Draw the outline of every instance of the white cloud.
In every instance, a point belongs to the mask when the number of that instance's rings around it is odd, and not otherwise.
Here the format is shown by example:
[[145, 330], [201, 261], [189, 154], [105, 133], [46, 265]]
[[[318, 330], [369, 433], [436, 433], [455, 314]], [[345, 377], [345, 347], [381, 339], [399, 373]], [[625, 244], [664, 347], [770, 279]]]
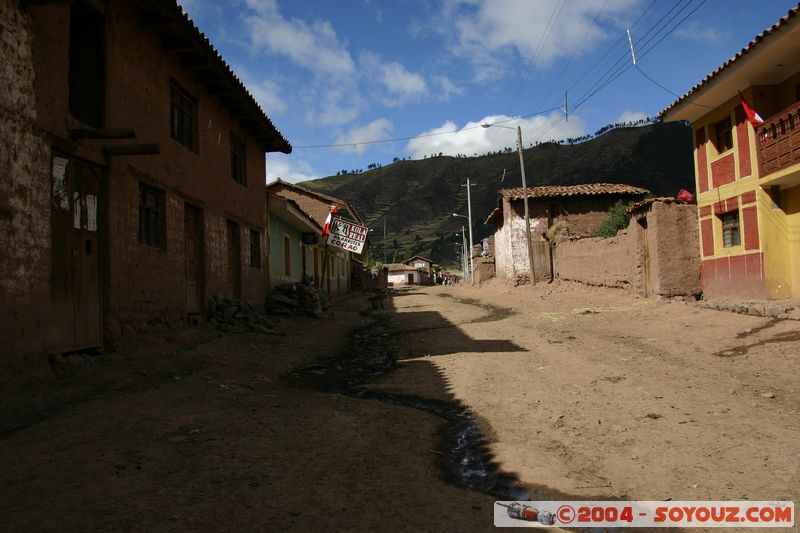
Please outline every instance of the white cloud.
[[373, 80], [381, 88], [376, 91], [377, 98], [389, 106], [396, 106], [412, 101], [418, 101], [429, 93], [428, 85], [423, 76], [409, 71], [401, 64], [397, 62], [384, 62], [381, 57], [374, 53], [365, 50], [359, 57], [359, 69], [364, 80], [368, 83]]
[[324, 20], [315, 20], [311, 24], [297, 18], [287, 19], [281, 14], [275, 0], [247, 0], [247, 4], [253, 12], [244, 17], [252, 48], [256, 51], [264, 49], [272, 53], [285, 56], [297, 65], [318, 74], [340, 78], [351, 76], [356, 72], [355, 64], [347, 49], [346, 43], [341, 42], [329, 22]]
[[[569, 122], [565, 122], [560, 113], [556, 112], [549, 115], [540, 115], [530, 118], [515, 120], [504, 115], [488, 116], [477, 122], [469, 122], [459, 129], [455, 122], [447, 121], [442, 126], [420, 133], [429, 136], [412, 139], [405, 148], [416, 158], [421, 158], [427, 155], [441, 153], [453, 156], [460, 154], [471, 156], [475, 154], [481, 155], [487, 152], [500, 150], [510, 147], [516, 150], [516, 126], [520, 125], [523, 132], [523, 143], [527, 148], [532, 142], [563, 139], [582, 136], [585, 132], [585, 124], [579, 117], [571, 116]], [[495, 123], [503, 121], [502, 127], [481, 128], [482, 123]], [[457, 133], [449, 133], [457, 129]]]
[[464, 93], [464, 89], [456, 85], [448, 78], [444, 76], [435, 76], [434, 81], [439, 88], [438, 97], [439, 101], [448, 101], [452, 95], [460, 95]]
[[352, 144], [352, 147], [342, 147], [343, 149], [353, 151], [359, 154], [364, 152], [367, 146], [359, 143], [389, 138], [393, 127], [392, 123], [387, 118], [380, 118], [360, 127], [355, 127], [345, 134], [337, 138], [335, 144]]
[[674, 35], [688, 40], [702, 43], [714, 46], [720, 45], [725, 37], [725, 32], [696, 20], [693, 20], [679, 27], [674, 33]]
[[[476, 82], [495, 79], [508, 70], [510, 61], [518, 64], [520, 58], [535, 67], [547, 66], [557, 59], [570, 56], [577, 45], [583, 41], [579, 53], [587, 52], [609, 36], [609, 26], [615, 30], [624, 26], [623, 19], [631, 14], [631, 8], [641, 0], [571, 0], [565, 3], [560, 0], [469, 0], [448, 0], [443, 5], [442, 15], [438, 20], [438, 31], [443, 35], [453, 35], [450, 46], [452, 52], [474, 64]], [[595, 16], [605, 4], [597, 24], [592, 25]], [[511, 55], [512, 50], [517, 53], [517, 59]]]
[[396, 62], [391, 62], [382, 66], [383, 75], [382, 82], [391, 93], [404, 97], [409, 97], [425, 95], [428, 90], [427, 84], [422, 76], [410, 72], [402, 65]]
[[267, 182], [271, 182], [278, 178], [293, 183], [314, 179], [323, 178], [306, 162], [299, 159], [295, 156], [277, 153], [270, 153], [266, 159]]
[[624, 122], [633, 122], [647, 118], [647, 114], [641, 111], [637, 111], [625, 110], [616, 120], [617, 123]]

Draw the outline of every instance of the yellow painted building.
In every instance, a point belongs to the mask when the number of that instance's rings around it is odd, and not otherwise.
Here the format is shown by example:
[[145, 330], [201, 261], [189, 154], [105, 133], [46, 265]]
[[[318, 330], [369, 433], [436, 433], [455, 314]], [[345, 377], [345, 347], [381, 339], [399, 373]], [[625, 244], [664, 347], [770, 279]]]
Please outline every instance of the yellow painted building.
[[[694, 135], [694, 155], [702, 263], [703, 293], [714, 298], [800, 298], [800, 9], [795, 7], [783, 18], [758, 36], [735, 56], [709, 75], [661, 113], [663, 121], [686, 121], [692, 124]], [[763, 118], [763, 123], [751, 124], [741, 98]]]

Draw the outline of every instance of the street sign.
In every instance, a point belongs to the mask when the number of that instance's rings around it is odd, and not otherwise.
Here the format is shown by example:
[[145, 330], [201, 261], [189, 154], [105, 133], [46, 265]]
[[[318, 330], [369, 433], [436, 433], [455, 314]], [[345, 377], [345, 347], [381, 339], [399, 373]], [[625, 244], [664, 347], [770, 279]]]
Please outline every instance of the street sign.
[[331, 228], [327, 238], [327, 243], [353, 253], [357, 254], [361, 254], [368, 232], [368, 228], [364, 226], [343, 219], [339, 217], [333, 217], [331, 223]]

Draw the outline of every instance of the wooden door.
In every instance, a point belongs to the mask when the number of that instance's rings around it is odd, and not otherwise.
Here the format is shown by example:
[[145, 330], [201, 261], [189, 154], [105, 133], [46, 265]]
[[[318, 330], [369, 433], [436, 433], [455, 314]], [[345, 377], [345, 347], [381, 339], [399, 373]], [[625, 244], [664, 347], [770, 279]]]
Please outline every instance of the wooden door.
[[228, 281], [230, 293], [234, 299], [241, 299], [241, 249], [239, 225], [231, 220], [227, 221], [228, 263]]
[[186, 313], [199, 313], [202, 308], [202, 275], [203, 271], [202, 252], [202, 211], [198, 208], [185, 204], [185, 265], [186, 287]]
[[102, 214], [99, 200], [101, 168], [78, 160], [55, 156], [53, 162], [52, 182], [53, 190], [51, 207], [52, 263], [51, 290], [54, 312], [52, 321], [53, 343], [51, 347], [55, 353], [102, 346], [102, 321], [99, 264], [99, 249], [98, 226]]
[[642, 217], [637, 220], [640, 230], [640, 237], [642, 245], [642, 296], [646, 297], [650, 296], [651, 289], [650, 268], [650, 260], [648, 238], [648, 234], [647, 221], [646, 217]]

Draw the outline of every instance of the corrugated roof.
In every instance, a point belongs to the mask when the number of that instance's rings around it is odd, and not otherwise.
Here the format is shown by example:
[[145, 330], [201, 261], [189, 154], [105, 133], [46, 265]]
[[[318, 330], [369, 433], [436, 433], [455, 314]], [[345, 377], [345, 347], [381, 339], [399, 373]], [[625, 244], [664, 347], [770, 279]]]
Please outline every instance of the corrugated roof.
[[[194, 23], [177, 1], [149, 0], [137, 0], [136, 4], [143, 10], [160, 18], [166, 18], [177, 23], [165, 26], [171, 34], [182, 39], [186, 38], [184, 32], [189, 34], [189, 39], [195, 41], [202, 51], [223, 75], [219, 83], [230, 93], [238, 93], [243, 99], [248, 112], [252, 112], [254, 118], [260, 122], [260, 131], [265, 137], [261, 139], [268, 151], [278, 151], [288, 154], [292, 151], [291, 145], [274, 125], [262, 109], [253, 96], [214, 47], [208, 38]], [[266, 142], [266, 138], [270, 139], [271, 143]]]
[[[623, 184], [594, 183], [590, 184], [565, 186], [542, 186], [527, 188], [528, 198], [551, 197], [586, 195], [623, 194], [640, 195], [649, 194], [650, 190]], [[514, 200], [524, 199], [523, 188], [510, 188], [501, 190], [502, 197]]]
[[700, 82], [694, 86], [687, 92], [670, 105], [660, 112], [658, 116], [662, 117], [668, 112], [680, 104], [690, 96], [702, 88], [738, 60], [751, 52], [768, 37], [786, 26], [800, 11], [800, 2], [797, 6], [789, 10], [787, 14], [776, 23], [759, 34], [735, 55], [729, 59], [719, 67], [708, 75]]

